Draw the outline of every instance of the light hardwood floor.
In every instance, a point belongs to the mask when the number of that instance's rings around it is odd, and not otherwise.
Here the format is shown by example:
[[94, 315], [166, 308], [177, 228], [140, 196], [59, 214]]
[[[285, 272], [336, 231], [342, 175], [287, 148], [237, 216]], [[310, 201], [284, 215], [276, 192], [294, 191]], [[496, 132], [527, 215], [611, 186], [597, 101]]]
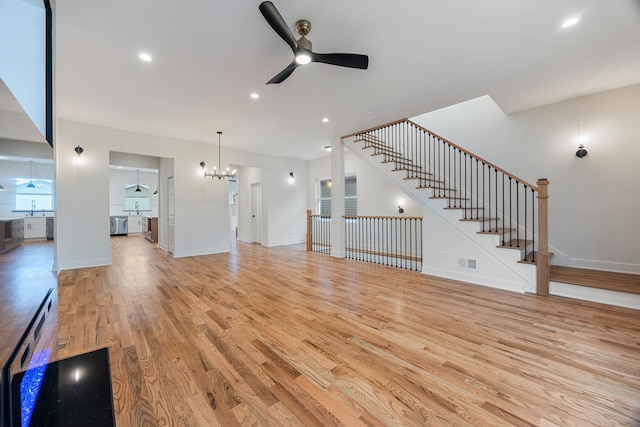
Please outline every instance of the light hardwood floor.
[[119, 426], [233, 426], [237, 425], [298, 426], [342, 425], [347, 426], [634, 426], [640, 419], [640, 312], [562, 298], [521, 295], [429, 277], [415, 272], [305, 252], [303, 245], [267, 249], [256, 245], [238, 244], [230, 253], [174, 260], [141, 237], [112, 238], [113, 266], [65, 271], [59, 277], [59, 353], [62, 358], [106, 346], [110, 348], [116, 418]]

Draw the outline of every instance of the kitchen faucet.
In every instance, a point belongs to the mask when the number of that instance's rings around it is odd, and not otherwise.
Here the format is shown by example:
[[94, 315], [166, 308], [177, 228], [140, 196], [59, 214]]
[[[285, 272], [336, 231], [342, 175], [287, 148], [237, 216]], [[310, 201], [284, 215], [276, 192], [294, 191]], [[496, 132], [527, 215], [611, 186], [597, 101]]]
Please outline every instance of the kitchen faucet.
[[139, 207], [138, 202], [135, 202], [136, 215], [139, 215]]
[[35, 200], [32, 200], [31, 205], [31, 214], [29, 215], [33, 216], [34, 215], [34, 211], [36, 208], [36, 204]]

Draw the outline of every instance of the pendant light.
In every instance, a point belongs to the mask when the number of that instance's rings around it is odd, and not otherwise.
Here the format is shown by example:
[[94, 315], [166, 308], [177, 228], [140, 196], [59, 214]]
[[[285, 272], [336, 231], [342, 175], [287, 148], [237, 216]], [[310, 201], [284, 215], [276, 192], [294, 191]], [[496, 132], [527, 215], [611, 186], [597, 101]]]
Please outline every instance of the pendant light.
[[200, 165], [204, 171], [204, 177], [212, 177], [212, 180], [215, 176], [220, 180], [223, 178], [235, 179], [236, 170], [230, 171], [228, 166], [225, 171], [222, 171], [220, 166], [221, 162], [221, 138], [222, 132], [217, 130], [219, 144], [218, 145], [218, 162], [218, 169], [214, 166], [212, 172], [207, 172], [206, 170], [204, 161], [200, 162]]
[[139, 170], [137, 170], [137, 186], [135, 190], [136, 193], [141, 192], [141, 189], [139, 183]]
[[29, 184], [27, 184], [26, 188], [35, 188], [35, 186], [32, 181], [32, 175], [33, 177], [32, 171], [33, 161], [30, 161], [30, 180]]

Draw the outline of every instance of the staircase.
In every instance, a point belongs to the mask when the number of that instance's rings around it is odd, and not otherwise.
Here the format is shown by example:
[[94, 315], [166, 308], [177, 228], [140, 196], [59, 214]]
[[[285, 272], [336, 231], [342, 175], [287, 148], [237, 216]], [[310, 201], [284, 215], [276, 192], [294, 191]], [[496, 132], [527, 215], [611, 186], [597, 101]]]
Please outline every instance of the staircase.
[[[353, 143], [346, 145], [358, 156], [371, 162], [377, 160], [378, 166], [392, 179], [399, 183], [412, 197], [433, 210], [443, 219], [472, 240], [472, 244], [486, 252], [487, 259], [500, 262], [526, 282], [524, 291], [532, 291], [542, 295], [548, 295], [549, 254], [547, 247], [547, 219], [546, 215], [547, 181], [543, 179], [533, 185], [472, 153], [406, 119], [398, 121], [343, 137], [343, 141]], [[516, 255], [513, 262], [529, 266], [523, 269], [510, 266], [510, 256], [499, 255], [499, 251], [508, 251]], [[472, 233], [468, 232], [470, 226], [474, 227]]]

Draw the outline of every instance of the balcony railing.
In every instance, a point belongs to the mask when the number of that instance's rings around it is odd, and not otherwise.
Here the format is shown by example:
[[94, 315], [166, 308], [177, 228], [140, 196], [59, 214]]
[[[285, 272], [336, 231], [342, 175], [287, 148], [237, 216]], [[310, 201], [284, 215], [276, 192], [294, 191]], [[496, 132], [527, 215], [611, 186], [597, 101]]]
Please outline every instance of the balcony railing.
[[357, 216], [343, 216], [345, 228], [345, 258], [358, 260], [420, 271], [422, 266], [422, 217]]

